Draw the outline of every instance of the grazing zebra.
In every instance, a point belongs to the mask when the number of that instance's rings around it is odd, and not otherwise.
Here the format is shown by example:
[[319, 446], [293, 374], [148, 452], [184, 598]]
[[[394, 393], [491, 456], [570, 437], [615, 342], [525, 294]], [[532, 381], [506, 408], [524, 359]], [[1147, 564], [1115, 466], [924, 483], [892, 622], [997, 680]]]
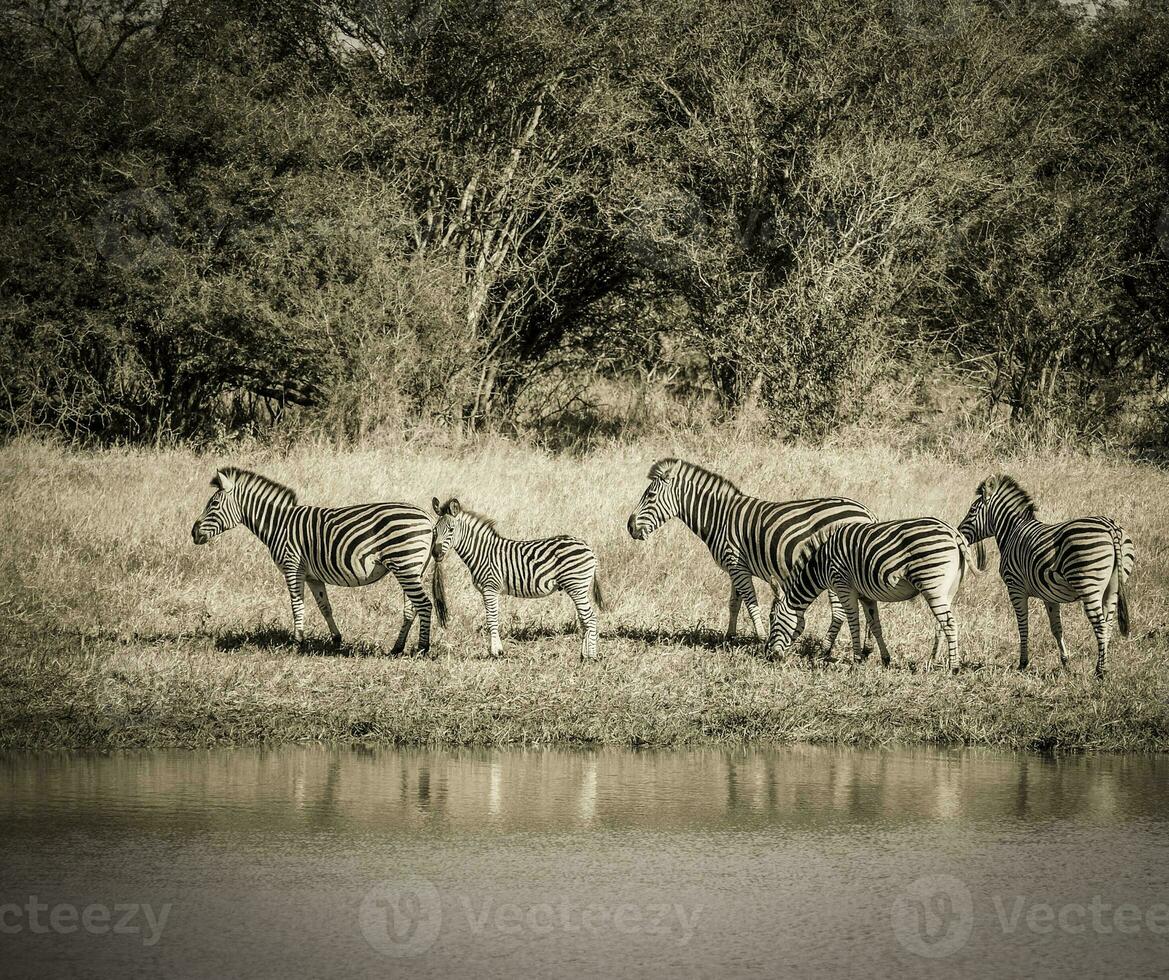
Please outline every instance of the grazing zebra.
[[868, 659], [868, 645], [862, 650], [858, 605], [863, 608], [871, 635], [876, 638], [885, 667], [891, 662], [883, 636], [877, 603], [906, 601], [922, 595], [938, 623], [931, 660], [935, 659], [943, 642], [947, 645], [947, 669], [956, 670], [957, 642], [952, 603], [967, 567], [973, 564], [966, 539], [949, 525], [932, 517], [867, 524], [850, 524], [836, 527], [818, 544], [804, 552], [782, 584], [775, 582], [776, 596], [772, 606], [768, 649], [781, 654], [802, 631], [805, 609], [826, 589], [834, 589], [843, 604], [849, 624], [855, 660]]
[[[757, 638], [764, 639], [765, 630], [754, 587], [754, 576], [772, 583], [783, 578], [804, 548], [838, 524], [858, 522], [870, 523], [876, 520], [868, 509], [856, 501], [841, 497], [819, 498], [778, 503], [745, 495], [734, 483], [695, 464], [668, 457], [653, 464], [647, 476], [650, 482], [628, 520], [628, 530], [632, 538], [642, 541], [668, 520], [676, 516], [706, 544], [715, 560], [731, 577], [727, 639], [736, 634], [740, 604], [745, 603]], [[826, 653], [830, 653], [845, 618], [836, 594], [830, 591], [832, 619], [826, 638]]]
[[489, 656], [502, 656], [503, 649], [499, 629], [499, 597], [500, 593], [525, 598], [544, 597], [559, 591], [566, 592], [574, 604], [583, 633], [581, 660], [597, 658], [597, 621], [590, 599], [590, 592], [599, 609], [604, 610], [604, 602], [596, 575], [597, 561], [593, 551], [585, 542], [565, 536], [534, 540], [515, 540], [501, 536], [493, 521], [466, 509], [454, 497], [442, 505], [436, 496], [431, 502], [437, 516], [432, 553], [438, 564], [453, 549], [468, 568], [474, 585], [483, 598], [489, 635]]
[[[351, 587], [372, 584], [392, 571], [406, 595], [403, 623], [392, 652], [402, 652], [416, 616], [419, 620], [419, 654], [429, 649], [432, 602], [422, 587], [422, 576], [430, 556], [432, 525], [424, 510], [405, 503], [378, 503], [330, 508], [298, 505], [295, 491], [256, 473], [236, 468], [220, 469], [210, 484], [216, 489], [191, 531], [197, 546], [242, 523], [267, 546], [273, 559], [284, 575], [291, 599], [295, 640], [302, 643], [304, 623], [304, 585], [308, 586], [330, 630], [335, 645], [340, 646], [342, 637], [333, 617], [326, 585]], [[439, 621], [445, 626], [446, 612], [440, 569], [433, 568], [433, 586]]]
[[1000, 553], [999, 573], [1005, 584], [1016, 615], [1020, 639], [1019, 670], [1028, 666], [1028, 599], [1035, 596], [1044, 602], [1062, 666], [1067, 666], [1066, 649], [1063, 641], [1060, 604], [1081, 601], [1097, 639], [1096, 676], [1104, 676], [1113, 614], [1123, 637], [1130, 633], [1126, 584], [1134, 566], [1135, 553], [1132, 540], [1118, 523], [1103, 517], [1080, 518], [1050, 525], [1037, 519], [1037, 505], [1012, 477], [1001, 475], [985, 478], [958, 529], [970, 543], [977, 543], [980, 567], [985, 563], [985, 538], [995, 537]]

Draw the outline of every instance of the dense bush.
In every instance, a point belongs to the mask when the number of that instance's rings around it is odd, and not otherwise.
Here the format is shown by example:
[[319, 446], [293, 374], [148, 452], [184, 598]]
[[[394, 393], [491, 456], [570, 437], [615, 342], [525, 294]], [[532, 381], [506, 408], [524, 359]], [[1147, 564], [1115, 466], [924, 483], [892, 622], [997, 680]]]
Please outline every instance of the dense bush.
[[340, 438], [436, 421], [459, 425], [547, 425], [576, 413], [595, 386], [672, 384], [689, 406], [705, 395], [723, 413], [756, 399], [778, 431], [816, 435], [887, 410], [894, 381], [908, 417], [940, 372], [980, 395], [983, 412], [1006, 412], [1017, 426], [1050, 420], [1084, 433], [1164, 442], [1169, 431], [1166, 267], [1169, 255], [1169, 14], [1161, 4], [1134, 2], [1088, 15], [1069, 4], [817, 0], [783, 9], [764, 0], [546, 3], [541, 0], [357, 0], [245, 4], [218, 0], [29, 0], [5, 5], [0, 43], [5, 133], [0, 149], [2, 427], [9, 432], [46, 428], [87, 440], [169, 440], [281, 425], [317, 426]]

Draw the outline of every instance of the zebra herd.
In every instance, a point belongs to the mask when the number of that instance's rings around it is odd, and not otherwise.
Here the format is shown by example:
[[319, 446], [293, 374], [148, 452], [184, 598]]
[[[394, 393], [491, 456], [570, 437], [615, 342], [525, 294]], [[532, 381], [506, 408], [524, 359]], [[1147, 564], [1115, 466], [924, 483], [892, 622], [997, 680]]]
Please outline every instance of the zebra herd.
[[[841, 496], [776, 503], [747, 495], [729, 480], [695, 464], [668, 457], [651, 466], [648, 485], [626, 523], [630, 537], [641, 541], [675, 516], [699, 537], [730, 578], [728, 637], [735, 636], [740, 609], [745, 604], [756, 636], [776, 656], [789, 649], [802, 633], [806, 608], [827, 590], [832, 614], [823, 654], [830, 655], [841, 628], [847, 620], [856, 662], [870, 656], [869, 641], [862, 643], [861, 610], [886, 666], [890, 661], [877, 605], [922, 597], [937, 622], [932, 661], [945, 646], [947, 669], [958, 669], [954, 597], [968, 569], [985, 567], [985, 539], [994, 537], [1000, 552], [1000, 571], [1018, 620], [1021, 670], [1028, 665], [1028, 600], [1044, 601], [1063, 666], [1067, 664], [1059, 606], [1081, 601], [1097, 640], [1096, 676], [1104, 676], [1113, 621], [1124, 636], [1129, 629], [1126, 585], [1134, 567], [1134, 543], [1117, 523], [1101, 516], [1048, 524], [1038, 520], [1035, 503], [1011, 476], [993, 476], [983, 481], [957, 529], [936, 518], [879, 521], [863, 504]], [[540, 597], [563, 591], [573, 600], [582, 634], [581, 660], [597, 657], [597, 620], [593, 604], [604, 610], [595, 554], [586, 542], [567, 536], [522, 541], [503, 536], [491, 520], [463, 507], [457, 499], [431, 501], [435, 517], [408, 503], [376, 503], [333, 508], [300, 505], [293, 490], [251, 471], [226, 467], [211, 480], [215, 490], [191, 532], [197, 546], [242, 523], [261, 540], [284, 575], [291, 600], [296, 642], [304, 637], [304, 588], [307, 584], [337, 645], [341, 642], [326, 587], [370, 585], [392, 572], [408, 600], [393, 654], [403, 651], [415, 619], [419, 621], [418, 652], [429, 650], [432, 610], [445, 626], [447, 611], [442, 569], [451, 550], [463, 561], [485, 605], [490, 656], [500, 656], [499, 596]], [[769, 582], [775, 595], [766, 627], [753, 585], [756, 577]], [[427, 564], [431, 564], [433, 602], [422, 585]]]

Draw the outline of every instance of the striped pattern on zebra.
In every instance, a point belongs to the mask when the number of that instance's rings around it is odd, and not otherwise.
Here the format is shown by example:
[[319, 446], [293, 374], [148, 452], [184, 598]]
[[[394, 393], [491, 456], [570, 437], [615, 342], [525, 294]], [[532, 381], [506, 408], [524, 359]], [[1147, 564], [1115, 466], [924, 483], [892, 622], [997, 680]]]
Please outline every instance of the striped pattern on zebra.
[[[299, 505], [294, 490], [253, 472], [236, 468], [220, 469], [210, 483], [216, 489], [192, 529], [193, 542], [199, 546], [242, 523], [264, 543], [284, 575], [291, 599], [295, 640], [302, 643], [304, 633], [304, 585], [308, 586], [338, 647], [342, 637], [334, 619], [326, 587], [332, 585], [351, 587], [373, 584], [392, 571], [405, 593], [404, 619], [392, 652], [402, 652], [416, 617], [419, 622], [418, 651], [423, 654], [429, 649], [432, 602], [422, 587], [422, 576], [430, 556], [433, 525], [423, 509], [404, 503], [375, 503], [341, 507], [320, 507]], [[433, 568], [433, 585], [439, 621], [445, 625], [446, 613], [440, 569]]]
[[772, 607], [768, 649], [781, 654], [802, 632], [805, 609], [826, 589], [834, 589], [842, 602], [849, 624], [855, 660], [866, 660], [870, 652], [867, 642], [862, 650], [858, 605], [863, 608], [871, 636], [876, 638], [885, 667], [891, 662], [879, 618], [878, 603], [907, 601], [921, 595], [938, 623], [930, 662], [945, 642], [947, 668], [952, 671], [957, 667], [957, 633], [951, 605], [966, 570], [974, 561], [964, 536], [944, 522], [931, 517], [866, 524], [848, 524], [833, 529], [821, 542], [805, 552], [778, 587]]
[[462, 507], [456, 497], [442, 504], [435, 496], [431, 504], [438, 516], [434, 532], [433, 555], [438, 564], [452, 549], [468, 568], [475, 588], [483, 596], [489, 637], [489, 656], [502, 656], [503, 649], [499, 631], [499, 595], [503, 594], [527, 598], [545, 597], [559, 591], [565, 592], [573, 602], [583, 634], [580, 660], [597, 658], [597, 621], [589, 593], [599, 609], [605, 609], [597, 574], [597, 559], [588, 543], [566, 536], [529, 540], [510, 539], [500, 535], [492, 520]]
[[[779, 503], [748, 496], [731, 481], [697, 465], [672, 457], [655, 462], [647, 475], [650, 482], [628, 520], [628, 531], [635, 540], [643, 540], [668, 520], [676, 516], [706, 544], [716, 562], [729, 574], [731, 585], [727, 639], [735, 636], [740, 606], [745, 603], [757, 638], [762, 639], [766, 634], [752, 579], [757, 577], [770, 583], [784, 577], [802, 551], [840, 523], [872, 523], [876, 517], [862, 504], [844, 497], [817, 498]], [[832, 619], [826, 638], [826, 650], [830, 654], [845, 617], [835, 592], [830, 592]]]
[[995, 537], [1000, 553], [999, 573], [1006, 586], [1016, 616], [1020, 640], [1019, 670], [1028, 667], [1028, 601], [1031, 596], [1044, 602], [1062, 666], [1068, 662], [1063, 639], [1060, 604], [1081, 601], [1097, 640], [1096, 676], [1102, 677], [1106, 669], [1113, 615], [1123, 637], [1129, 634], [1129, 615], [1126, 584], [1133, 571], [1136, 553], [1131, 539], [1120, 525], [1107, 517], [1085, 517], [1050, 525], [1037, 518], [1037, 504], [1011, 476], [995, 475], [983, 480], [959, 529], [969, 542], [978, 544], [980, 565], [985, 563], [985, 538]]

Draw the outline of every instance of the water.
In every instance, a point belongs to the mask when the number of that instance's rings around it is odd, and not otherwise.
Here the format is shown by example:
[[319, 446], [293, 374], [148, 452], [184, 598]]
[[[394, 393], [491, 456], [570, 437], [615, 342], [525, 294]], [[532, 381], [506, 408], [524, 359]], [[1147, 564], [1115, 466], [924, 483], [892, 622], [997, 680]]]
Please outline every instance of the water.
[[970, 751], [861, 751], [806, 748], [676, 752], [458, 751], [286, 747], [267, 749], [0, 758], [0, 966], [5, 976], [94, 975], [270, 976], [395, 975], [507, 977], [537, 974], [657, 976], [967, 976], [1166, 975], [1169, 971], [1169, 760], [1157, 757], [1054, 758]]

